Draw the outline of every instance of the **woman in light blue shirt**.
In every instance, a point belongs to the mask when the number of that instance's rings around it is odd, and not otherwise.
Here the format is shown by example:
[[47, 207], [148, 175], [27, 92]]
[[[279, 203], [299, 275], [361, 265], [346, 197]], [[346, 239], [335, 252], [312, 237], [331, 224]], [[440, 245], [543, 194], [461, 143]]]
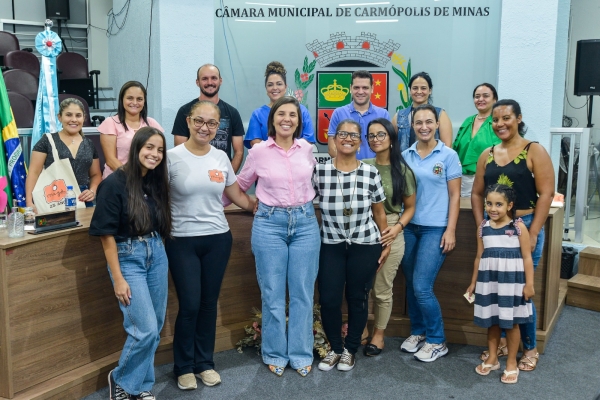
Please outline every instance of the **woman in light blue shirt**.
[[[268, 140], [268, 127], [267, 122], [271, 107], [276, 101], [286, 95], [287, 88], [286, 77], [286, 70], [280, 62], [274, 61], [267, 65], [265, 73], [265, 86], [267, 94], [270, 100], [269, 104], [264, 105], [253, 112], [250, 119], [248, 128], [244, 138], [244, 145], [249, 149], [259, 142]], [[306, 107], [300, 105], [302, 121], [302, 129], [300, 137], [311, 143], [315, 142], [314, 130], [309, 112]]]
[[411, 323], [411, 335], [401, 344], [401, 351], [415, 353], [414, 357], [420, 361], [431, 362], [448, 353], [445, 343], [444, 327], [439, 303], [433, 292], [434, 283], [447, 253], [453, 250], [456, 242], [455, 231], [458, 218], [462, 169], [457, 153], [434, 136], [439, 126], [439, 118], [436, 109], [431, 105], [425, 104], [415, 108], [412, 117], [412, 124], [417, 141], [401, 154], [414, 173], [417, 183], [416, 209], [413, 218], [404, 230], [405, 250], [402, 266], [407, 284], [406, 289], [409, 315]]

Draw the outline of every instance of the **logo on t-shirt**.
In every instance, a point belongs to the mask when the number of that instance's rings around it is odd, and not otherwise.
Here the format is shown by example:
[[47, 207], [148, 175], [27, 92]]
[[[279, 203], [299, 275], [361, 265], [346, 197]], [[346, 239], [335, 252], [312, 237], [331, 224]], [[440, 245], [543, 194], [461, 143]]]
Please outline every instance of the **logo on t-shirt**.
[[435, 175], [442, 176], [443, 174], [443, 164], [439, 162], [433, 166], [433, 172]]
[[210, 181], [213, 182], [219, 183], [223, 183], [224, 181], [224, 175], [222, 171], [215, 169], [208, 171]]

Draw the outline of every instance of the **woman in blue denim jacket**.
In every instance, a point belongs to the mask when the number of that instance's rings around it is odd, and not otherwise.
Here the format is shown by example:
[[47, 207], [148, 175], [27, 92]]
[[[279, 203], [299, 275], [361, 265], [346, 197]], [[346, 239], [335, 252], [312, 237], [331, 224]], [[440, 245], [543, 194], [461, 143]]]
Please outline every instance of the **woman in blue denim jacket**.
[[[397, 130], [400, 143], [400, 150], [404, 151], [410, 147], [416, 140], [415, 134], [412, 125], [411, 117], [413, 109], [421, 105], [431, 103], [431, 95], [433, 86], [432, 81], [428, 73], [424, 72], [419, 72], [411, 77], [409, 84], [410, 94], [412, 101], [412, 105], [405, 109], [399, 110], [397, 114], [392, 118], [392, 123]], [[436, 112], [439, 117], [439, 127], [435, 133], [435, 139], [439, 139], [448, 147], [452, 148], [452, 142], [453, 134], [451, 120], [443, 108], [435, 107]]]
[[154, 367], [154, 355], [158, 346], [166, 312], [168, 288], [168, 264], [162, 237], [169, 237], [172, 228], [167, 168], [163, 156], [166, 147], [165, 138], [159, 130], [151, 127], [142, 127], [133, 137], [127, 163], [106, 178], [98, 187], [97, 204], [89, 229], [90, 235], [100, 236], [116, 297], [124, 318], [123, 324], [127, 337], [117, 367], [108, 373], [110, 400], [124, 400], [132, 398], [147, 400], [155, 400], [151, 390], [155, 382]]

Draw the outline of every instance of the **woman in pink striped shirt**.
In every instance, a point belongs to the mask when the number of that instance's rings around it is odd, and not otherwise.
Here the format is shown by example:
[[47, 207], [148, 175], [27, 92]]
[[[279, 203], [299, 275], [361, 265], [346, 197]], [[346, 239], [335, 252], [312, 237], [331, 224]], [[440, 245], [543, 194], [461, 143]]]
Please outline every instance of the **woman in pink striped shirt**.
[[[315, 194], [311, 179], [316, 162], [312, 153], [312, 145], [300, 137], [302, 129], [302, 118], [298, 101], [288, 96], [277, 100], [270, 110], [268, 121], [268, 140], [261, 142], [250, 149], [244, 166], [238, 177], [238, 183], [244, 192], [258, 179], [255, 193], [260, 202], [253, 223], [251, 243], [256, 263], [257, 277], [262, 297], [262, 359], [276, 375], [281, 376], [288, 363], [303, 377], [310, 372], [313, 361], [313, 302], [314, 286], [317, 274], [320, 244], [319, 228], [312, 202]], [[286, 286], [289, 293], [289, 322], [286, 330]]]

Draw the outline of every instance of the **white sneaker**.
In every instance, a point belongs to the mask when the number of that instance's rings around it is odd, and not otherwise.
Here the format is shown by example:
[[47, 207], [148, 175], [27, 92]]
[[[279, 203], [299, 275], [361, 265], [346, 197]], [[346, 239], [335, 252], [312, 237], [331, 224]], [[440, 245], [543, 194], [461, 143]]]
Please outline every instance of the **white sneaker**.
[[329, 371], [335, 367], [338, 363], [340, 361], [341, 355], [336, 353], [332, 350], [327, 353], [327, 354], [325, 358], [318, 364], [318, 369], [324, 371]]
[[339, 362], [337, 365], [337, 369], [340, 371], [349, 371], [353, 369], [355, 365], [355, 355], [349, 353], [347, 349], [344, 349]]
[[443, 356], [444, 356], [448, 353], [448, 349], [444, 343], [438, 344], [434, 344], [426, 343], [414, 356], [414, 358], [420, 361], [427, 362], [432, 362]]
[[401, 351], [410, 353], [414, 353], [418, 351], [425, 343], [426, 336], [422, 335], [411, 335], [401, 344]]
[[207, 370], [195, 375], [202, 381], [204, 385], [209, 386], [214, 386], [222, 382], [220, 376], [215, 370], [211, 369], [212, 370]]
[[188, 373], [178, 377], [177, 380], [179, 389], [184, 390], [192, 390], [197, 388], [197, 385], [196, 378], [193, 373]]

